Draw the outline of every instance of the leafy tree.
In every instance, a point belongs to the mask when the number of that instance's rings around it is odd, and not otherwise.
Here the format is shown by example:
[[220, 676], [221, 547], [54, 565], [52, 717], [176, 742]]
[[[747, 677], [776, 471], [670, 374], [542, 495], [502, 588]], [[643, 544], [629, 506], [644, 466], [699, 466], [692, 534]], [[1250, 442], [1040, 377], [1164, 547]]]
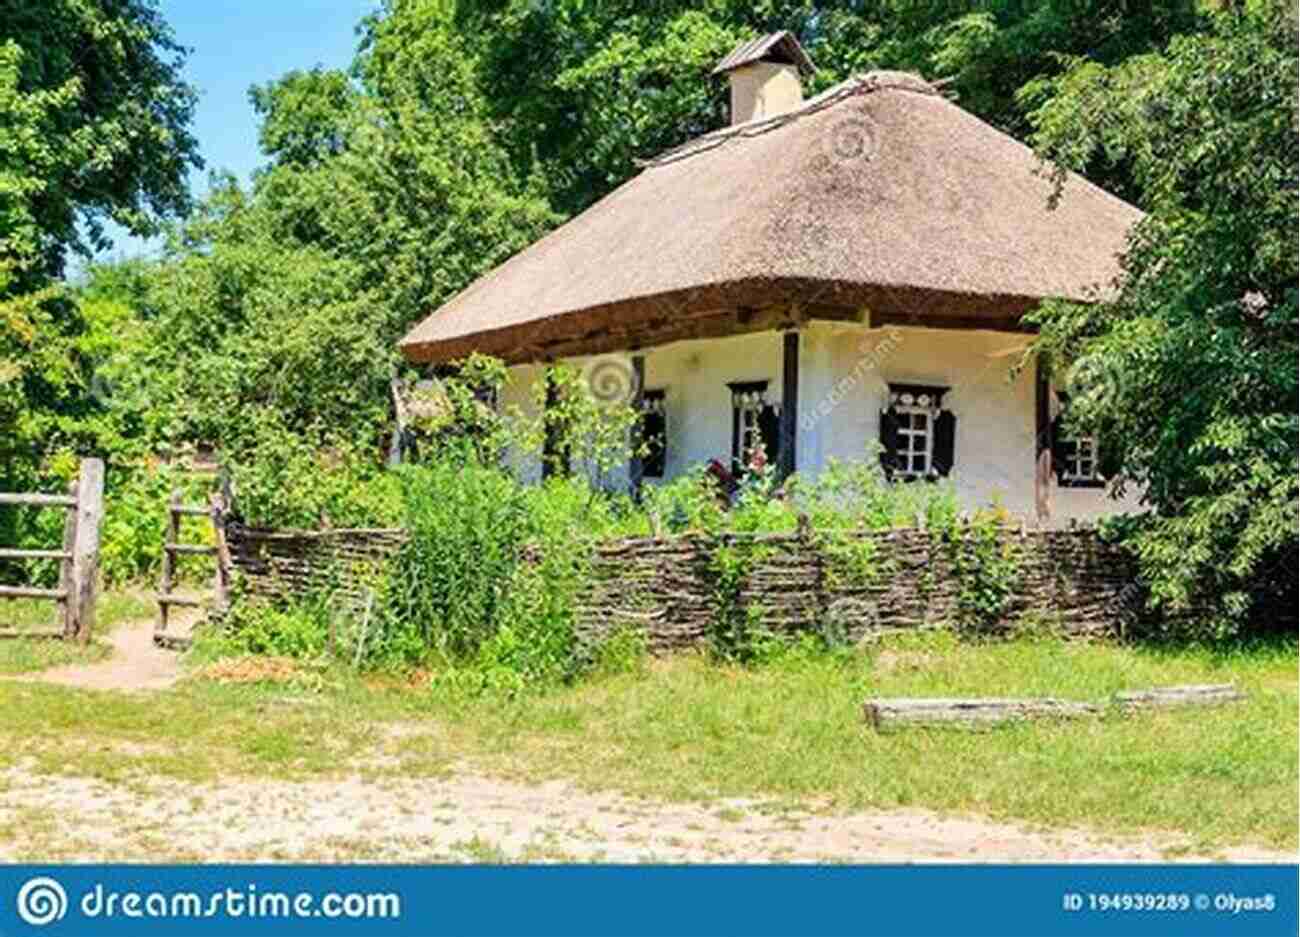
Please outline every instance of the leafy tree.
[[[151, 0], [1, 0], [0, 11], [0, 151], [0, 261], [30, 276], [59, 276], [67, 248], [84, 252], [107, 245], [103, 221], [110, 218], [137, 235], [154, 232], [160, 219], [183, 212], [188, 205], [187, 170], [202, 165], [189, 127], [197, 95], [181, 77], [184, 53]], [[22, 279], [10, 283], [10, 288], [24, 286]]]
[[[1201, 28], [1192, 0], [1159, 0], [1120, 14], [1109, 0], [985, 0], [975, 4], [950, 0], [891, 0], [867, 5], [859, 0], [766, 0], [762, 2], [662, 0], [590, 3], [585, 0], [456, 2], [453, 28], [468, 38], [479, 87], [519, 173], [540, 169], [555, 207], [566, 214], [577, 213], [635, 173], [637, 161], [726, 123], [727, 82], [708, 78], [712, 67], [740, 41], [783, 28], [795, 32], [820, 69], [811, 82], [814, 92], [873, 67], [904, 69], [947, 80], [962, 105], [1007, 131], [1025, 134], [1024, 108], [1015, 93], [1028, 81], [1062, 72], [1062, 56], [1084, 55], [1106, 65], [1162, 46], [1172, 35]], [[399, 36], [415, 51], [445, 24], [443, 0], [390, 0], [366, 25], [371, 37]]]
[[[187, 170], [201, 165], [189, 128], [196, 92], [179, 77], [184, 55], [151, 0], [0, 0], [0, 489], [25, 488], [50, 482], [67, 463], [58, 453], [97, 447], [99, 430], [90, 362], [111, 330], [106, 307], [85, 308], [60, 280], [69, 250], [84, 254], [107, 245], [105, 222], [111, 219], [135, 234], [151, 234], [163, 220], [188, 208]], [[0, 517], [0, 540], [10, 542], [24, 522], [11, 510]]]
[[[295, 72], [252, 91], [268, 161], [247, 189], [220, 179], [189, 222], [177, 228], [140, 304], [151, 336], [137, 359], [139, 373], [152, 375], [149, 405], [156, 448], [197, 439], [217, 443], [229, 461], [260, 459], [273, 472], [276, 462], [263, 457], [280, 442], [295, 437], [294, 457], [315, 452], [319, 467], [380, 463], [391, 429], [390, 381], [403, 369], [395, 345], [409, 326], [478, 276], [539, 236], [555, 220], [543, 199], [514, 176], [476, 103], [476, 90], [464, 68], [438, 67], [408, 53], [397, 37], [380, 37], [367, 45], [351, 76], [335, 71]], [[456, 36], [444, 28], [422, 42], [433, 64], [465, 59]]]
[[1294, 616], [1297, 554], [1297, 275], [1296, 35], [1294, 18], [1278, 4], [1216, 15], [1209, 34], [1176, 38], [1161, 52], [1134, 57], [1109, 68], [1081, 59], [1054, 82], [1050, 100], [1032, 114], [1040, 147], [1063, 167], [1127, 163], [1150, 212], [1133, 233], [1121, 280], [1110, 298], [1093, 306], [1056, 305], [1041, 312], [1039, 350], [1072, 364], [1071, 417], [1077, 428], [1098, 434], [1124, 482], [1138, 487], [1155, 511], [1137, 530], [1133, 541], [1161, 607], [1207, 611], [1220, 628], [1233, 628], [1265, 610], [1251, 606], [1262, 590]]

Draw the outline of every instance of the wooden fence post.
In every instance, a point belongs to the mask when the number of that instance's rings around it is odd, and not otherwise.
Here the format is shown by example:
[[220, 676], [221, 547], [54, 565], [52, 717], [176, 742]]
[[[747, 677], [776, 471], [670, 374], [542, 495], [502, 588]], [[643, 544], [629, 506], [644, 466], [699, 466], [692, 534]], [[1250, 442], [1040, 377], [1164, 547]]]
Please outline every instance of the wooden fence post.
[[172, 595], [173, 566], [176, 561], [175, 554], [175, 547], [180, 541], [179, 533], [180, 525], [180, 508], [182, 504], [182, 493], [177, 489], [172, 492], [168, 502], [161, 571], [159, 612], [156, 627], [156, 634], [162, 634], [167, 631], [169, 615], [169, 600]]
[[83, 644], [89, 641], [94, 624], [99, 552], [100, 528], [103, 515], [104, 462], [97, 458], [86, 458], [81, 461], [77, 490], [77, 504], [75, 509], [77, 517], [73, 554], [73, 589], [68, 598], [70, 603], [76, 606], [78, 637]]
[[222, 490], [211, 495], [210, 502], [210, 515], [214, 533], [216, 564], [214, 583], [214, 610], [218, 616], [224, 615], [229, 609], [229, 597], [231, 560], [226, 538], [226, 516], [228, 507], [224, 484]]
[[[66, 510], [62, 550], [64, 555], [60, 562], [59, 590], [63, 593], [62, 606], [63, 620], [62, 625], [64, 638], [70, 640], [78, 635], [77, 605], [74, 592], [75, 576], [74, 562], [78, 514], [76, 505]], [[69, 482], [68, 494], [75, 499], [77, 495], [78, 481]]]

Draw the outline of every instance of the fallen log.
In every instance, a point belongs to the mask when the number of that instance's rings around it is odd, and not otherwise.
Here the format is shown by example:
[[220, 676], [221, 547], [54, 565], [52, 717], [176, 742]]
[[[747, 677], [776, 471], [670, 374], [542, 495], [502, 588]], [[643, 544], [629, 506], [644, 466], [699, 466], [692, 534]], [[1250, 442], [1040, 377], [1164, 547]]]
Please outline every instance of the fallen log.
[[1053, 718], [1070, 718], [1097, 714], [1103, 708], [1094, 704], [1049, 698], [996, 698], [982, 699], [933, 698], [929, 699], [872, 699], [865, 704], [865, 717], [877, 729], [906, 726], [979, 726], [1030, 719]]
[[1114, 700], [1122, 708], [1128, 710], [1151, 708], [1161, 708], [1194, 705], [1211, 705], [1244, 699], [1245, 695], [1237, 690], [1234, 684], [1223, 684], [1170, 686], [1116, 694]]
[[1107, 702], [1095, 703], [1047, 698], [923, 698], [868, 699], [864, 705], [864, 718], [878, 730], [907, 727], [941, 727], [974, 728], [1033, 719], [1072, 718], [1101, 715], [1110, 709], [1117, 709], [1122, 714], [1149, 709], [1199, 705], [1215, 705], [1246, 698], [1233, 684], [1162, 686], [1145, 690], [1117, 693]]

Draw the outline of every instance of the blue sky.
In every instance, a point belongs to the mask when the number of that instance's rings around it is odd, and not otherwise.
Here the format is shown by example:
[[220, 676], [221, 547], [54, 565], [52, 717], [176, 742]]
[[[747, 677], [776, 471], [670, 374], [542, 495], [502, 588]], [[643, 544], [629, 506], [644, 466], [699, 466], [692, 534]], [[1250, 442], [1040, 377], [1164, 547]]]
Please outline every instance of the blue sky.
[[[346, 67], [352, 59], [356, 43], [355, 26], [377, 4], [373, 0], [161, 0], [160, 8], [180, 43], [191, 50], [186, 65], [186, 78], [199, 89], [200, 97], [193, 126], [206, 167], [191, 175], [191, 186], [197, 195], [206, 191], [209, 170], [229, 169], [244, 181], [262, 161], [257, 145], [257, 125], [247, 94], [250, 85], [264, 83], [296, 68], [309, 68], [318, 64], [330, 67]], [[151, 245], [115, 231], [113, 248], [104, 256], [132, 256], [149, 252]]]

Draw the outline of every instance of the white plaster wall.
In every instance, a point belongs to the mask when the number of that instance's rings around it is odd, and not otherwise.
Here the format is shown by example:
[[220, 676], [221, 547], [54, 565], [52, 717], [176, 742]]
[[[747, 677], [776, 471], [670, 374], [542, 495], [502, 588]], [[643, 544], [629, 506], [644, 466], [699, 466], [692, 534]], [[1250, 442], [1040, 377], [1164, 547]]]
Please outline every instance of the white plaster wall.
[[[1035, 516], [1034, 473], [1036, 447], [1034, 369], [1025, 367], [1014, 379], [1009, 375], [1029, 337], [998, 332], [909, 328], [869, 329], [861, 325], [818, 324], [806, 329], [808, 356], [826, 368], [828, 390], [801, 399], [801, 442], [806, 435], [820, 467], [828, 457], [857, 460], [879, 436], [879, 414], [887, 398], [888, 383], [921, 383], [949, 387], [943, 405], [956, 416], [954, 467], [950, 477], [964, 503], [971, 509], [997, 503], [1031, 521]], [[1051, 501], [1052, 520], [1085, 519], [1122, 510], [1137, 510], [1136, 498], [1115, 501], [1102, 489], [1060, 488], [1052, 478]]]
[[[816, 323], [801, 331], [797, 468], [801, 473], [817, 472], [829, 459], [856, 460], [874, 456], [880, 412], [890, 382], [927, 383], [950, 387], [943, 404], [956, 415], [955, 466], [951, 477], [964, 503], [972, 509], [998, 501], [1013, 513], [1034, 519], [1035, 405], [1032, 369], [1026, 369], [1012, 381], [1009, 373], [1028, 337], [1004, 333], [910, 328], [871, 329], [861, 325]], [[768, 380], [770, 400], [781, 401], [782, 339], [779, 332], [768, 332], [728, 338], [681, 342], [645, 350], [646, 389], [665, 390], [669, 440], [666, 480], [714, 458], [727, 462], [731, 445], [731, 382]], [[1053, 479], [1051, 498], [1054, 523], [1137, 508], [1136, 500], [1113, 501], [1100, 489], [1059, 489]], [[514, 366], [500, 403], [534, 412], [530, 385], [541, 378], [540, 366]], [[588, 373], [611, 362], [631, 371], [630, 356], [620, 354], [568, 360]], [[536, 460], [513, 459], [523, 478], [536, 479], [541, 473]]]

